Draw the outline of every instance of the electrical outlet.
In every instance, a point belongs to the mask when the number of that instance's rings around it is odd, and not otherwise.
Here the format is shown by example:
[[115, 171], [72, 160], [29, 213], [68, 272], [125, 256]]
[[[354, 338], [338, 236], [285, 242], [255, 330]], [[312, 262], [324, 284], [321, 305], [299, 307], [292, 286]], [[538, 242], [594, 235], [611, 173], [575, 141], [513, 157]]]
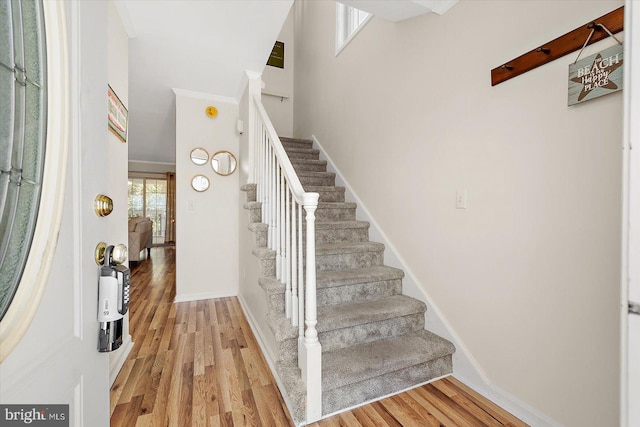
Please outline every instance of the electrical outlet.
[[457, 190], [456, 195], [456, 209], [467, 209], [467, 190], [465, 189], [463, 190]]

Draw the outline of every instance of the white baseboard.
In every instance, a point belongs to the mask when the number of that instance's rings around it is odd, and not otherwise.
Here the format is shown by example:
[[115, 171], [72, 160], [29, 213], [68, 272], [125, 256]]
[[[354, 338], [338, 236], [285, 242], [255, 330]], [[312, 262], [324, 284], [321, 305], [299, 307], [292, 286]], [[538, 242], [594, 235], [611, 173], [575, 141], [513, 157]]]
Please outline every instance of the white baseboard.
[[112, 386], [116, 379], [129, 354], [133, 348], [134, 343], [131, 339], [131, 335], [127, 335], [124, 339], [124, 341], [120, 348], [116, 352], [116, 357], [111, 361], [110, 366], [110, 372], [109, 376], [110, 382], [110, 387]]
[[186, 302], [202, 300], [209, 299], [221, 298], [232, 297], [237, 296], [237, 293], [231, 293], [209, 292], [205, 293], [181, 294], [175, 296], [174, 303]]
[[427, 304], [428, 308], [425, 318], [426, 327], [431, 331], [440, 335], [452, 342], [456, 346], [456, 351], [453, 356], [454, 366], [454, 376], [487, 398], [532, 426], [541, 427], [557, 427], [561, 425], [515, 397], [493, 385], [478, 362], [447, 320], [437, 305], [416, 277], [396, 248], [370, 213], [366, 206], [358, 197], [349, 183], [328, 154], [315, 135], [311, 135], [314, 144], [320, 151], [320, 158], [327, 161], [327, 171], [336, 173], [336, 185], [344, 186], [346, 200], [355, 202], [358, 206], [357, 212], [358, 220], [370, 222], [370, 234], [374, 241], [379, 241], [385, 245], [384, 264], [401, 269], [406, 273], [403, 282], [403, 293], [423, 301]]
[[[290, 414], [292, 406], [285, 387], [284, 387], [275, 367], [275, 363], [273, 359], [273, 356], [266, 346], [260, 333], [260, 329], [257, 327], [257, 323], [251, 312], [249, 311], [246, 303], [241, 295], [237, 296], [244, 314], [255, 337], [278, 387]], [[296, 425], [296, 427], [305, 426], [304, 422]]]

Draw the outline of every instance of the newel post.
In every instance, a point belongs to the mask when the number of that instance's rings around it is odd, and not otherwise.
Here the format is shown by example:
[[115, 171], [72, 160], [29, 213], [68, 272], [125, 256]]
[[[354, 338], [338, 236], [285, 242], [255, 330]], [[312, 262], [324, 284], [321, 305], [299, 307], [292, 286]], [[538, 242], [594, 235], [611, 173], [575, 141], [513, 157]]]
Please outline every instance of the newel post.
[[248, 177], [248, 183], [256, 183], [257, 181], [256, 171], [257, 163], [257, 147], [259, 136], [258, 121], [257, 117], [258, 113], [255, 104], [254, 97], [261, 98], [261, 92], [262, 86], [261, 73], [245, 70], [248, 78], [248, 99], [249, 103], [248, 110], [249, 122], [247, 128], [249, 166]]
[[305, 362], [302, 368], [303, 378], [307, 387], [306, 410], [306, 422], [310, 423], [320, 419], [322, 415], [322, 374], [321, 345], [318, 339], [318, 333], [316, 327], [317, 321], [316, 276], [315, 231], [315, 212], [318, 205], [319, 193], [304, 193], [303, 204], [306, 214], [306, 266], [305, 321], [306, 328], [304, 337], [305, 357]]

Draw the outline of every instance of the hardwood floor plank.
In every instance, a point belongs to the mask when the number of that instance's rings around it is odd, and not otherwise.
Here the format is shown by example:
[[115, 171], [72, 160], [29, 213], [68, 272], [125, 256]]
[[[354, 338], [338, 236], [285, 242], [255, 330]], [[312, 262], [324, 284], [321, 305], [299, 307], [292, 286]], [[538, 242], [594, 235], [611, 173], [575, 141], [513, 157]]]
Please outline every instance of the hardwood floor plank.
[[110, 396], [110, 412], [111, 416], [113, 415], [116, 405], [117, 404], [127, 380], [135, 363], [135, 359], [128, 359], [124, 364], [111, 389]]
[[521, 427], [529, 427], [527, 424], [510, 413], [484, 397], [458, 380], [454, 377], [446, 377], [444, 382], [457, 388], [460, 392], [462, 394], [475, 404], [483, 409], [493, 417], [500, 421], [504, 425], [511, 425]]
[[195, 375], [195, 368], [194, 371], [193, 388], [192, 421], [192, 426], [207, 427], [208, 423], [207, 404], [207, 379], [204, 373], [201, 375]]
[[410, 397], [427, 410], [442, 424], [448, 426], [452, 425], [456, 425], [455, 421], [450, 418], [442, 411], [428, 400], [422, 394], [418, 393], [418, 389], [412, 389], [407, 392], [407, 395]]

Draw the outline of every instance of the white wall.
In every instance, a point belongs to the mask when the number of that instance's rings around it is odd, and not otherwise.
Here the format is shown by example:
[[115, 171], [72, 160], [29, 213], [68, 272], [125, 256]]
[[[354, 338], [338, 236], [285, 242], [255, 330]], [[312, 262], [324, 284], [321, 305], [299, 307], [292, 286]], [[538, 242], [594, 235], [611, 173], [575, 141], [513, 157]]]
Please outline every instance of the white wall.
[[[226, 150], [238, 157], [239, 149], [236, 127], [238, 116], [238, 105], [226, 99], [208, 95], [201, 95], [174, 89], [176, 95], [176, 301], [193, 300], [237, 295], [238, 283], [238, 204], [240, 189], [238, 170], [229, 176], [220, 176], [212, 170], [210, 162], [199, 167], [190, 161], [190, 150], [199, 147], [206, 149], [210, 157], [219, 150]], [[191, 179], [198, 174], [206, 175], [210, 181], [209, 190], [200, 193], [192, 190]], [[212, 119], [204, 113], [209, 104], [218, 108], [218, 116]]]
[[[279, 136], [289, 137], [293, 136], [293, 105], [294, 65], [294, 8], [291, 8], [282, 28], [277, 40], [285, 43], [284, 69], [266, 65], [262, 74], [262, 78], [265, 86], [263, 90], [262, 101], [265, 108]], [[289, 98], [284, 98], [270, 95], [266, 93], [281, 95]]]
[[[107, 130], [107, 138], [109, 162], [108, 179], [108, 195], [114, 202], [113, 212], [105, 219], [108, 223], [109, 229], [107, 244], [114, 245], [122, 243], [128, 246], [128, 228], [127, 224], [128, 210], [128, 143], [123, 143], [111, 132]], [[107, 49], [108, 65], [108, 80], [111, 87], [126, 107], [129, 107], [128, 54], [128, 37], [120, 17], [112, 1], [108, 1], [108, 45]], [[125, 325], [123, 333], [123, 344], [120, 349], [110, 353], [110, 376], [113, 383], [132, 346], [129, 330], [129, 313], [125, 317]]]
[[[294, 135], [306, 137], [316, 136], [438, 308], [467, 347], [492, 385], [550, 421], [569, 426], [617, 425], [619, 396], [619, 297], [622, 107], [620, 92], [573, 107], [567, 107], [567, 67], [577, 57], [574, 53], [495, 87], [490, 86], [490, 69], [620, 6], [622, 1], [564, 2], [542, 1], [504, 1], [460, 2], [443, 16], [428, 15], [393, 24], [375, 17], [336, 58], [335, 53], [335, 6], [333, 2], [296, 2]], [[468, 190], [468, 210], [454, 209], [457, 189]], [[585, 56], [615, 43], [609, 39], [586, 49]]]

